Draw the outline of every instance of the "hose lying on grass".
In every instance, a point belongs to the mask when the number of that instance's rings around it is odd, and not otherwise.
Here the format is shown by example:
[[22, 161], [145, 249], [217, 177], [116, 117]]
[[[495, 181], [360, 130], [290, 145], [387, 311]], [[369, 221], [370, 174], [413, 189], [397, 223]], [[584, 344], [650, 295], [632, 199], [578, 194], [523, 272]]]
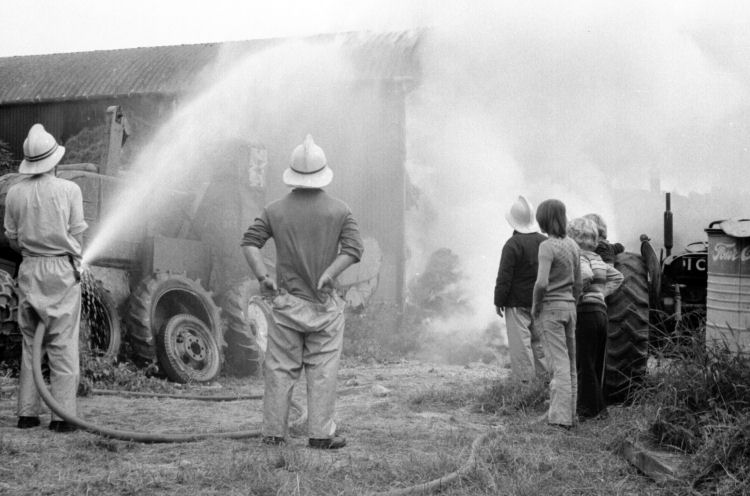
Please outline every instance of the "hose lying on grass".
[[[39, 324], [35, 333], [32, 351], [32, 366], [34, 382], [42, 398], [52, 411], [64, 420], [89, 432], [109, 438], [135, 442], [152, 443], [167, 443], [190, 442], [213, 438], [221, 438], [242, 439], [262, 436], [260, 430], [202, 433], [181, 433], [177, 434], [163, 433], [150, 433], [110, 429], [100, 426], [79, 418], [65, 411], [62, 407], [54, 398], [45, 385], [41, 368], [42, 358], [42, 348], [45, 331], [44, 324]], [[306, 412], [301, 416], [306, 420]], [[143, 393], [157, 395], [161, 393]], [[300, 418], [295, 423], [300, 423]]]
[[408, 496], [428, 494], [445, 490], [447, 486], [466, 476], [477, 467], [478, 459], [477, 453], [480, 446], [493, 435], [496, 434], [496, 431], [489, 431], [476, 437], [472, 443], [470, 454], [466, 462], [458, 469], [437, 479], [428, 482], [417, 484], [408, 487], [382, 492], [374, 493], [370, 496]]
[[256, 400], [264, 398], [262, 394], [238, 395], [225, 395], [221, 396], [217, 395], [213, 396], [165, 393], [149, 392], [143, 392], [122, 390], [92, 389], [91, 393], [97, 395], [105, 395], [114, 396], [164, 398], [191, 400], [223, 402], [245, 400]]

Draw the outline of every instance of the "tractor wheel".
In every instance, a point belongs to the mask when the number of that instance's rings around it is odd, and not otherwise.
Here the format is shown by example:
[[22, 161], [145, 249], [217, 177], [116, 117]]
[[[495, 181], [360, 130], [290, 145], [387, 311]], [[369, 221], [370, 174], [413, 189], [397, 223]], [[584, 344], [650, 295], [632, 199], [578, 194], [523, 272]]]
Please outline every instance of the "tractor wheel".
[[605, 380], [605, 395], [609, 403], [619, 403], [630, 400], [637, 387], [642, 383], [645, 376], [649, 341], [649, 294], [646, 265], [642, 257], [636, 254], [627, 252], [618, 255], [614, 267], [623, 274], [624, 280], [619, 290], [608, 298], [608, 311], [609, 321], [607, 341]]
[[199, 281], [195, 281], [181, 274], [165, 273], [157, 273], [144, 279], [130, 295], [126, 317], [127, 337], [132, 348], [134, 361], [140, 365], [151, 363], [157, 360], [156, 347], [156, 338], [169, 319], [180, 314], [189, 314], [203, 322], [213, 335], [220, 348], [223, 344], [222, 328], [219, 308], [215, 304], [211, 294], [203, 289]]
[[157, 336], [157, 354], [159, 362], [169, 379], [179, 383], [198, 382], [206, 382], [215, 378], [221, 370], [221, 357], [220, 350], [214, 335], [204, 322], [189, 314], [178, 314], [168, 319]]
[[109, 291], [105, 289], [101, 281], [92, 279], [82, 285], [82, 304], [80, 334], [80, 348], [94, 356], [101, 357], [108, 361], [115, 361], [119, 354], [121, 342], [121, 326], [119, 313], [115, 302]]
[[20, 361], [22, 345], [22, 336], [19, 328], [17, 322], [18, 300], [16, 290], [16, 284], [14, 278], [6, 271], [0, 269], [0, 362], [5, 362], [13, 370], [18, 370], [20, 366]]
[[265, 353], [269, 328], [272, 322], [271, 310], [262, 298], [260, 294], [259, 284], [254, 280], [246, 280], [227, 291], [222, 298], [222, 305], [225, 321], [225, 332], [224, 336], [226, 344], [225, 354], [228, 373], [238, 376], [246, 376], [259, 373]]

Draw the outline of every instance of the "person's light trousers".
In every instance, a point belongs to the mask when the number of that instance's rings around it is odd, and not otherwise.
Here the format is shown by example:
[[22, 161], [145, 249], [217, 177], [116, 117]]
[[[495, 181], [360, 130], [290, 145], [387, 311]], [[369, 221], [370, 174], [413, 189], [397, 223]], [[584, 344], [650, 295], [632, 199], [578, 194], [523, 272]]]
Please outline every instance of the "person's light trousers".
[[263, 436], [287, 437], [289, 410], [293, 388], [304, 367], [307, 383], [308, 423], [308, 434], [310, 438], [323, 439], [330, 438], [337, 432], [334, 418], [338, 367], [342, 348], [345, 319], [344, 312], [345, 302], [338, 296], [332, 296], [324, 304], [309, 302], [288, 294], [280, 294], [273, 299], [273, 325], [269, 328], [268, 347], [264, 364], [265, 378]]
[[[41, 414], [41, 400], [34, 383], [32, 369], [32, 347], [37, 324], [42, 323], [45, 329], [44, 352], [48, 355], [51, 394], [68, 413], [76, 414], [76, 398], [79, 379], [79, 333], [81, 313], [81, 286], [76, 280], [70, 261], [65, 257], [25, 257], [19, 268], [18, 280], [19, 300], [18, 321], [23, 337], [17, 415], [35, 417]], [[52, 420], [61, 420], [53, 413]]]
[[531, 309], [523, 307], [505, 307], [505, 319], [512, 374], [521, 381], [530, 381], [536, 376], [542, 376], [545, 370], [543, 346], [539, 336], [535, 336], [532, 327]]
[[575, 423], [577, 394], [576, 345], [575, 337], [576, 317], [576, 308], [573, 302], [544, 302], [538, 323], [541, 330], [548, 370], [552, 371], [552, 378], [550, 384], [550, 404], [548, 412], [548, 423], [571, 426]]

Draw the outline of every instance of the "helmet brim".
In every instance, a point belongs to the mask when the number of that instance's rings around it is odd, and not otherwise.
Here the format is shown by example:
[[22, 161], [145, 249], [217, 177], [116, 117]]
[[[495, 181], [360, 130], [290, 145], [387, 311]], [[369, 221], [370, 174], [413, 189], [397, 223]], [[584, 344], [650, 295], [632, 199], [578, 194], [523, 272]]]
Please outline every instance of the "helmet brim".
[[24, 159], [19, 166], [18, 172], [22, 174], [28, 174], [32, 175], [45, 173], [54, 168], [61, 160], [65, 152], [65, 148], [62, 146], [58, 146], [54, 153], [50, 156], [42, 160], [30, 162]]
[[287, 186], [297, 188], [322, 188], [328, 185], [332, 181], [333, 175], [333, 171], [327, 166], [321, 170], [313, 174], [302, 174], [297, 172], [290, 168], [286, 169], [283, 174], [282, 179]]

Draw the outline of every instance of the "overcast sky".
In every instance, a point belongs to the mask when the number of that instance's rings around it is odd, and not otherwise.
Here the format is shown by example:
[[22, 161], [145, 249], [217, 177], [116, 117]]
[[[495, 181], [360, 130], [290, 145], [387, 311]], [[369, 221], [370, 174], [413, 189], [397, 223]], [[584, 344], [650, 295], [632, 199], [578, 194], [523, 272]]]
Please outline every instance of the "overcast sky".
[[434, 2], [423, 0], [262, 0], [63, 0], [0, 0], [2, 23], [0, 27], [0, 56], [6, 56], [194, 43], [314, 34], [325, 32], [367, 29], [404, 29], [430, 22], [437, 4], [443, 9], [453, 0]]
[[483, 9], [489, 16], [514, 17], [524, 24], [555, 18], [562, 23], [591, 16], [594, 11], [602, 12], [629, 4], [651, 19], [663, 19], [665, 23], [710, 24], [717, 22], [747, 22], [750, 2], [742, 0], [633, 0], [626, 2], [607, 0], [531, 1], [489, 0], [105, 0], [0, 0], [2, 23], [0, 27], [0, 56], [6, 56], [223, 41], [289, 36], [353, 30], [398, 30], [421, 26], [449, 23], [465, 15], [481, 16]]

